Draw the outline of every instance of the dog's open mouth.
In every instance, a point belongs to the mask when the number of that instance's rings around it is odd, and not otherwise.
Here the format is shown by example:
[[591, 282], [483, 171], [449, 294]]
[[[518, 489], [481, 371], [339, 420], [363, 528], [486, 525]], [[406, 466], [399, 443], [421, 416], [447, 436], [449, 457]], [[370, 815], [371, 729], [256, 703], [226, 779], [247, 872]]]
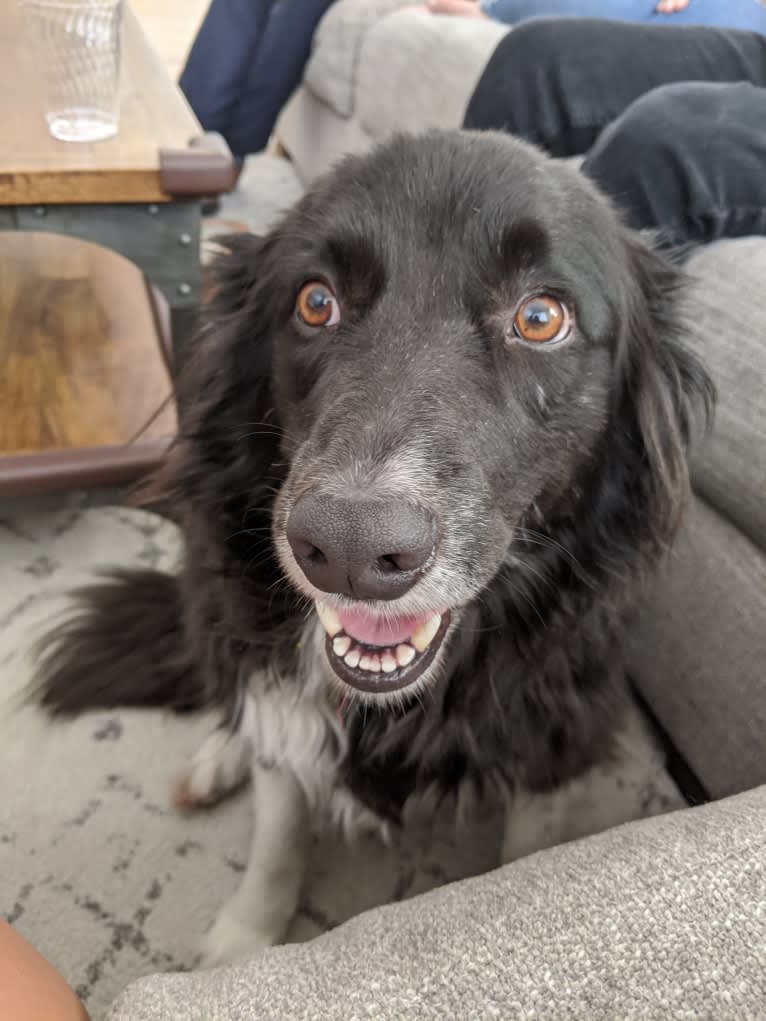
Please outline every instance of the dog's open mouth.
[[449, 622], [449, 612], [433, 612], [422, 616], [393, 619], [385, 619], [361, 607], [347, 610], [334, 608], [318, 601], [315, 608], [326, 633], [326, 653], [331, 666], [340, 679], [352, 687], [365, 692], [384, 693], [404, 688], [414, 683], [432, 662], [445, 636]]

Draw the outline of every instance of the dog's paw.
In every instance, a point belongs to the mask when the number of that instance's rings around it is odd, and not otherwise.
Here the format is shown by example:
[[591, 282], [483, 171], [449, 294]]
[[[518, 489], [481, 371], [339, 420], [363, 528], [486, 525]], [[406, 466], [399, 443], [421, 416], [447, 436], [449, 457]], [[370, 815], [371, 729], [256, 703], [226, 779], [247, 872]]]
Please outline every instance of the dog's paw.
[[229, 963], [254, 955], [279, 941], [284, 936], [282, 931], [254, 928], [241, 922], [224, 909], [217, 917], [212, 927], [204, 938], [200, 962], [201, 968], [209, 968]]
[[252, 750], [250, 741], [241, 734], [220, 730], [211, 734], [194, 757], [188, 767], [177, 776], [172, 786], [172, 804], [177, 811], [188, 811], [213, 804], [234, 790], [247, 779], [250, 771]]

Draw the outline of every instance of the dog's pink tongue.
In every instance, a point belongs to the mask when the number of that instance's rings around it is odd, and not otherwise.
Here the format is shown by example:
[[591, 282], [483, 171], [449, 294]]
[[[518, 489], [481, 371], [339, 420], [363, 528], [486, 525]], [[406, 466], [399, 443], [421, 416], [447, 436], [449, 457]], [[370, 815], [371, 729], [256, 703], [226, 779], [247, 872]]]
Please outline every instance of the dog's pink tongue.
[[362, 609], [355, 610], [339, 610], [338, 613], [342, 628], [349, 636], [366, 645], [389, 646], [398, 644], [407, 640], [427, 617], [407, 617], [385, 620]]

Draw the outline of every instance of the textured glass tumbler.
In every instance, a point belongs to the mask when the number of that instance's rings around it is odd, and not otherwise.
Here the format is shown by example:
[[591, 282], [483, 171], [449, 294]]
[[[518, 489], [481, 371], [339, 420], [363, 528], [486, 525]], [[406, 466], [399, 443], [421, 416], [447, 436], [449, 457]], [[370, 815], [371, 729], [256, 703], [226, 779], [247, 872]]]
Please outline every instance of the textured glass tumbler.
[[119, 104], [119, 80], [123, 0], [18, 0], [18, 6], [38, 66], [44, 78], [47, 123], [51, 134], [58, 139], [69, 142], [92, 142], [115, 136], [118, 126]]

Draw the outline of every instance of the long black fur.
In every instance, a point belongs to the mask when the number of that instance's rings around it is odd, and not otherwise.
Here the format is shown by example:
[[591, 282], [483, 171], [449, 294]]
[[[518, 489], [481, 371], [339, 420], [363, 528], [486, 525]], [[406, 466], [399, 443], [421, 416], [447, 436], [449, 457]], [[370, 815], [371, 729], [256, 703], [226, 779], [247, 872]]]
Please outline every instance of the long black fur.
[[206, 701], [200, 675], [184, 641], [181, 591], [176, 577], [148, 570], [115, 570], [105, 573], [100, 581], [81, 588], [75, 594], [74, 610], [65, 622], [41, 641], [37, 649], [41, 674], [56, 679], [56, 684], [43, 688], [40, 693], [41, 703], [57, 715], [81, 712], [83, 707], [144, 706], [171, 707], [180, 713], [198, 708]]
[[[714, 394], [707, 374], [681, 341], [678, 269], [621, 225], [608, 203], [574, 172], [501, 135], [437, 134], [419, 140], [397, 139], [369, 158], [349, 159], [311, 191], [267, 238], [233, 237], [216, 270], [215, 293], [181, 387], [183, 430], [154, 484], [153, 496], [169, 502], [186, 540], [186, 562], [179, 578], [125, 571], [83, 594], [81, 614], [49, 639], [43, 665], [44, 703], [54, 712], [69, 713], [107, 704], [213, 705], [233, 720], [252, 671], [276, 660], [285, 676], [293, 670], [306, 605], [284, 578], [272, 541], [274, 502], [298, 454], [313, 442], [326, 469], [339, 429], [354, 434], [353, 388], [339, 401], [332, 384], [381, 344], [378, 369], [385, 373], [386, 330], [443, 343], [437, 356], [447, 365], [430, 390], [430, 367], [402, 368], [401, 390], [389, 396], [409, 428], [429, 431], [440, 481], [448, 492], [470, 489], [471, 457], [461, 457], [462, 432], [484, 420], [496, 491], [523, 502], [514, 520], [515, 539], [467, 606], [449, 646], [444, 675], [419, 702], [348, 712], [351, 745], [345, 775], [353, 790], [377, 810], [395, 817], [409, 793], [428, 784], [448, 792], [464, 779], [548, 790], [608, 756], [628, 698], [620, 656], [621, 621], [647, 570], [664, 554], [678, 526], [688, 492], [687, 450], [697, 409], [709, 412]], [[525, 352], [513, 354], [513, 409], [507, 410], [496, 389], [507, 368], [493, 315], [539, 263], [574, 294], [581, 347], [533, 364]], [[303, 343], [291, 326], [294, 296], [321, 241], [330, 249], [351, 324], [329, 347]], [[549, 393], [564, 395], [553, 408], [535, 408], [526, 391], [539, 372]], [[507, 429], [512, 412], [539, 448], [526, 456]], [[399, 297], [390, 283], [412, 278], [420, 289]], [[465, 421], [458, 397], [466, 385], [475, 396]], [[479, 565], [483, 537], [464, 538]], [[432, 287], [432, 306], [420, 300]]]

